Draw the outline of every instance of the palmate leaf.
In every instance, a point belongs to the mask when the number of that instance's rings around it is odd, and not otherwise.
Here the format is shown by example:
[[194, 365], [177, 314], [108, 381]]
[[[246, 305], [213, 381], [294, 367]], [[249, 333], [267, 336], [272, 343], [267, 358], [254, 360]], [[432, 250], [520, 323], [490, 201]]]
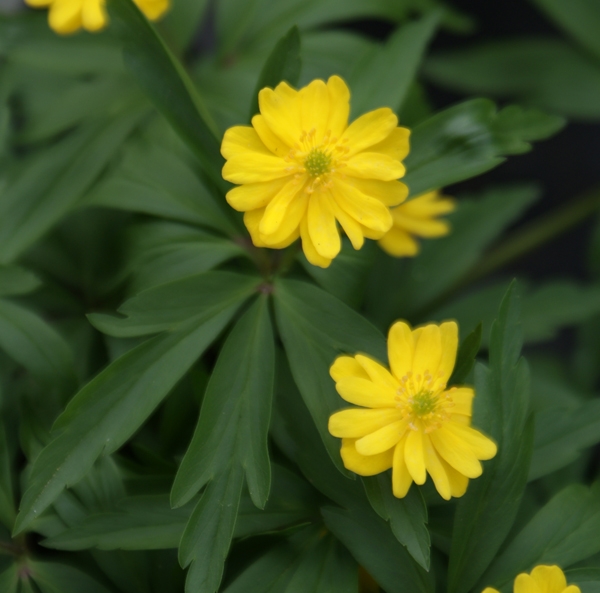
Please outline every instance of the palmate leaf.
[[330, 435], [327, 429], [328, 417], [345, 404], [336, 392], [334, 382], [329, 375], [329, 368], [339, 354], [365, 353], [387, 363], [385, 339], [366, 319], [326, 292], [309, 284], [293, 280], [280, 280], [276, 282], [274, 294], [277, 323], [295, 381], [310, 412], [330, 456], [338, 468], [345, 473], [339, 453], [339, 441]]
[[267, 444], [274, 376], [274, 338], [269, 316], [267, 295], [262, 295], [237, 323], [224, 345], [206, 390], [196, 431], [179, 469], [173, 485], [171, 499], [174, 506], [185, 504], [206, 485], [205, 489], [186, 527], [180, 544], [179, 557], [183, 567], [191, 564], [186, 583], [186, 591], [212, 593], [218, 589], [223, 571], [223, 565], [233, 536], [244, 479], [247, 483], [250, 496], [257, 507], [264, 508], [270, 492], [271, 472]]
[[412, 197], [482, 174], [504, 162], [505, 155], [518, 154], [529, 150], [531, 141], [544, 139], [558, 132], [566, 124], [562, 118], [511, 105], [497, 112], [494, 102], [484, 99], [472, 99], [438, 113], [414, 128], [411, 135], [411, 151], [405, 161], [407, 174], [403, 180], [409, 187]]
[[595, 483], [591, 489], [581, 484], [570, 485], [559, 492], [541, 509], [535, 515], [494, 561], [480, 581], [480, 585], [487, 586], [502, 587], [513, 580], [515, 575], [522, 572], [528, 572], [535, 566], [541, 564], [549, 565], [558, 564], [564, 569], [590, 557], [600, 551], [600, 483]]
[[526, 362], [520, 356], [522, 344], [518, 299], [514, 283], [509, 289], [501, 305], [498, 318], [492, 326], [490, 349], [490, 367], [478, 364], [475, 371], [475, 392], [473, 425], [491, 436], [498, 444], [498, 452], [495, 458], [485, 463], [482, 476], [470, 482], [467, 492], [457, 503], [450, 553], [448, 578], [450, 593], [464, 593], [473, 587], [493, 559], [510, 529], [517, 513], [526, 483], [533, 444], [533, 421], [527, 419], [529, 400], [529, 374]]
[[[33, 465], [28, 487], [23, 497], [15, 528], [17, 533], [22, 531], [58, 497], [65, 487], [74, 484], [82, 478], [100, 455], [113, 453], [138, 429], [177, 382], [212, 342], [230, 320], [240, 306], [253, 292], [257, 281], [238, 276], [237, 284], [225, 281], [229, 289], [234, 291], [234, 296], [224, 297], [223, 291], [210, 292], [218, 283], [197, 283], [200, 275], [141, 293], [138, 301], [132, 300], [141, 306], [130, 308], [133, 320], [138, 312], [143, 321], [141, 330], [137, 326], [138, 335], [165, 330], [167, 331], [137, 346], [112, 363], [76, 395], [54, 425], [54, 438], [38, 457]], [[174, 286], [175, 290], [171, 294], [190, 304], [174, 316], [161, 299]], [[145, 316], [162, 321], [162, 325], [155, 322], [149, 331]], [[195, 309], [190, 306], [196, 296]]]
[[173, 55], [132, 0], [109, 0], [107, 7], [114, 21], [115, 30], [124, 43], [124, 54], [125, 62], [151, 100], [195, 153], [203, 167], [204, 171], [217, 187], [225, 192], [229, 186], [222, 178], [221, 171], [224, 161], [219, 151], [220, 134], [192, 82], [181, 64]]

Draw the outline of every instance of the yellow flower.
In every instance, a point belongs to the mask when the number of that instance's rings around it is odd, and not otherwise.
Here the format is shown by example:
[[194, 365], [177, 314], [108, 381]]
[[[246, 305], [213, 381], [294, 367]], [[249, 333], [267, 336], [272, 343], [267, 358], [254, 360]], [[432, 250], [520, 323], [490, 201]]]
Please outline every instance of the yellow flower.
[[451, 199], [440, 196], [439, 191], [433, 191], [417, 197], [391, 210], [393, 221], [393, 226], [379, 241], [380, 247], [390, 255], [396, 257], [406, 257], [415, 256], [420, 250], [419, 244], [414, 237], [434, 238], [446, 235], [451, 229], [446, 221], [434, 219], [437, 216], [451, 212], [455, 209], [455, 202]]
[[223, 169], [223, 178], [238, 185], [227, 194], [227, 201], [235, 209], [245, 213], [244, 220], [254, 244], [259, 247], [284, 248], [301, 236], [305, 256], [314, 265], [327, 267], [340, 251], [341, 245], [337, 222], [341, 225], [355, 249], [361, 249], [365, 237], [378, 240], [392, 227], [392, 218], [389, 208], [404, 201], [408, 193], [406, 186], [397, 180], [404, 175], [405, 169], [401, 161], [409, 152], [409, 130], [397, 126], [397, 118], [390, 108], [377, 109], [360, 117], [348, 126], [350, 92], [344, 81], [336, 75], [327, 81], [315, 80], [297, 92], [284, 82], [274, 89], [266, 88], [259, 92], [260, 114], [252, 118], [252, 126], [234, 126], [225, 133], [221, 151], [227, 162]]
[[[49, 8], [49, 24], [52, 29], [59, 34], [72, 34], [82, 28], [92, 32], [101, 31], [108, 23], [108, 16], [106, 11], [105, 0], [25, 0], [28, 5], [37, 8]], [[148, 19], [155, 20], [164, 14], [169, 7], [171, 0], [133, 0]]]
[[424, 484], [428, 472], [443, 499], [462, 496], [467, 489], [468, 479], [480, 476], [482, 472], [481, 460], [492, 459], [498, 450], [493, 441], [470, 426], [474, 390], [469, 387], [446, 388], [455, 364], [458, 341], [458, 328], [455, 322], [445, 322], [440, 325], [432, 324], [412, 330], [406, 322], [398, 321], [390, 329], [388, 339], [388, 355], [391, 371], [365, 355], [338, 357], [329, 370], [340, 396], [348, 402], [362, 407], [346, 409], [335, 413], [329, 419], [329, 431], [333, 436], [342, 438], [341, 455], [346, 468], [360, 475], [367, 476], [378, 474], [392, 468], [393, 494], [400, 499], [406, 495], [412, 483]]
[[[562, 570], [556, 565], [549, 566], [543, 565], [539, 565], [532, 570], [531, 574], [522, 573], [517, 576], [515, 580], [513, 589], [514, 593], [581, 593], [579, 587], [575, 585], [571, 585], [567, 586], [566, 578]], [[482, 593], [499, 593], [495, 588], [487, 587]]]

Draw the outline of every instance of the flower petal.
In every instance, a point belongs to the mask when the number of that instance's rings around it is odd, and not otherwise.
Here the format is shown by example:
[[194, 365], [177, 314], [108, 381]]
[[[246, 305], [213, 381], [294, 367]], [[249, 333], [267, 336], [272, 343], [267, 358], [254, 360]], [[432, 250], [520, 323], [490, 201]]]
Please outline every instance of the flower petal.
[[458, 347], [458, 325], [453, 321], [449, 321], [441, 324], [439, 328], [441, 339], [441, 357], [438, 368], [436, 370], [436, 376], [439, 376], [441, 381], [447, 383], [453, 371], [456, 359]]
[[430, 218], [426, 219], [414, 217], [406, 214], [403, 210], [404, 204], [398, 208], [393, 209], [391, 213], [395, 226], [415, 235], [426, 238], [434, 238], [443, 236], [449, 233], [450, 229], [449, 223], [444, 220], [438, 220]]
[[352, 185], [340, 179], [335, 179], [330, 190], [339, 207], [361, 224], [369, 228], [382, 233], [382, 235], [390, 229], [392, 225], [392, 218], [389, 209], [379, 201], [364, 194]]
[[[296, 197], [291, 202], [287, 208], [285, 215], [278, 229], [273, 234], [263, 234], [259, 225], [259, 231], [261, 234], [261, 238], [268, 247], [277, 248], [282, 242], [288, 245], [299, 236], [299, 227], [306, 214], [308, 202], [308, 196], [301, 190]], [[295, 237], [292, 241], [287, 239], [291, 236]], [[265, 217], [268, 211], [268, 206], [265, 211]]]
[[475, 457], [480, 460], [488, 460], [493, 458], [497, 452], [497, 445], [490, 439], [477, 430], [471, 427], [450, 421], [444, 424], [445, 430], [451, 432], [456, 438], [460, 440], [469, 447]]
[[225, 132], [221, 146], [221, 154], [226, 160], [239, 157], [245, 157], [250, 153], [258, 153], [267, 156], [273, 157], [274, 155], [267, 148], [253, 128], [249, 126], [235, 126], [230, 128]]
[[85, 29], [92, 32], [101, 30], [107, 25], [108, 19], [104, 3], [99, 0], [84, 0], [82, 7], [82, 24]]
[[335, 217], [329, 206], [326, 194], [321, 196], [321, 192], [315, 192], [309, 197], [307, 219], [309, 233], [316, 250], [321, 256], [330, 259], [335, 258], [339, 253], [341, 249], [341, 241]]
[[460, 473], [447, 463], [443, 458], [439, 457], [441, 463], [449, 479], [452, 497], [461, 497], [466, 493], [468, 486], [469, 478]]
[[69, 34], [74, 32], [81, 28], [82, 24], [82, 0], [56, 0], [50, 7], [48, 16], [50, 27], [56, 32], [60, 34]]
[[407, 428], [407, 424], [406, 420], [398, 420], [387, 425], [357, 440], [355, 444], [357, 452], [363, 455], [373, 455], [382, 453], [390, 449], [396, 445], [404, 435]]
[[395, 408], [396, 403], [395, 398], [395, 391], [390, 389], [376, 384], [368, 380], [352, 377], [346, 377], [339, 380], [336, 384], [336, 389], [342, 398], [350, 403], [369, 408]]
[[289, 235], [282, 238], [277, 242], [272, 240], [267, 243], [263, 239], [259, 231], [259, 226], [265, 211], [264, 207], [262, 209], [252, 210], [244, 213], [244, 223], [248, 230], [251, 236], [252, 242], [256, 247], [284, 248], [288, 246], [292, 243], [299, 237], [299, 233], [298, 228]]
[[369, 357], [359, 354], [355, 355], [356, 360], [365, 371], [373, 382], [380, 385], [391, 389], [395, 391], [399, 388], [399, 383], [384, 366]]
[[262, 89], [259, 93], [259, 106], [261, 115], [264, 117], [265, 121], [274, 134], [284, 143], [289, 146], [293, 146], [299, 139], [302, 133], [299, 93], [293, 89], [286, 83], [282, 81], [274, 90], [269, 88]]
[[394, 257], [411, 257], [417, 255], [420, 248], [418, 242], [410, 235], [404, 231], [393, 226], [379, 241], [379, 245], [385, 252]]
[[329, 432], [335, 437], [354, 438], [360, 438], [375, 432], [384, 427], [401, 419], [401, 414], [399, 410], [390, 408], [376, 409], [366, 409], [353, 408], [342, 410], [331, 415], [328, 425]]
[[447, 198], [440, 198], [439, 191], [432, 191], [413, 198], [404, 204], [402, 210], [406, 215], [418, 218], [429, 218], [450, 212], [454, 210], [456, 206], [454, 200]]
[[394, 497], [403, 498], [408, 492], [413, 480], [408, 470], [405, 459], [405, 448], [407, 439], [405, 436], [396, 446], [394, 449], [393, 459], [392, 484]]
[[482, 472], [482, 468], [481, 464], [467, 443], [455, 435], [455, 433], [447, 429], [448, 421], [429, 435], [437, 451], [441, 456], [445, 460], [460, 473], [469, 478], [475, 478], [480, 476]]
[[281, 190], [292, 178], [287, 177], [282, 178], [266, 182], [247, 184], [235, 187], [226, 194], [226, 199], [230, 206], [238, 211], [243, 212], [260, 208], [264, 208]]
[[345, 82], [339, 76], [333, 75], [328, 79], [327, 88], [329, 94], [330, 108], [328, 127], [334, 138], [340, 138], [346, 129], [348, 124], [348, 120], [350, 111], [350, 92]]
[[355, 177], [348, 177], [347, 182], [364, 194], [380, 201], [387, 207], [392, 207], [397, 206], [406, 200], [409, 192], [408, 187], [403, 183], [397, 180], [387, 181], [383, 181], [376, 179], [363, 179]]
[[402, 163], [384, 154], [372, 152], [360, 152], [349, 159], [343, 169], [344, 174], [354, 177], [369, 179], [376, 179], [384, 181], [389, 181], [396, 180], [404, 176], [405, 172], [405, 168]]
[[324, 81], [316, 79], [299, 91], [300, 99], [300, 106], [302, 126], [303, 130], [309, 131], [314, 128], [315, 130], [315, 140], [318, 144], [322, 141], [328, 126], [330, 107], [329, 93], [328, 88]]
[[386, 138], [377, 144], [370, 147], [369, 152], [380, 152], [400, 161], [406, 158], [410, 149], [410, 145], [409, 141], [410, 131], [406, 128], [396, 126]]
[[280, 190], [273, 198], [266, 207], [264, 216], [260, 224], [259, 229], [262, 235], [271, 235], [278, 230], [287, 216], [292, 202], [301, 199], [304, 186], [292, 177]]
[[531, 576], [538, 586], [542, 593], [562, 593], [568, 585], [563, 571], [556, 565], [549, 566], [545, 565], [538, 565], [530, 572]]
[[344, 378], [354, 377], [369, 380], [369, 377], [362, 367], [358, 363], [353, 356], [339, 356], [330, 368], [330, 375], [336, 382]]
[[459, 414], [468, 416], [472, 416], [472, 401], [475, 394], [473, 389], [469, 387], [460, 387], [458, 388], [454, 388], [444, 393], [448, 393], [452, 399], [454, 406], [451, 410], [452, 414]]
[[412, 367], [413, 374], [418, 382], [420, 375], [421, 379], [427, 372], [437, 379], [437, 373], [440, 363], [442, 355], [441, 340], [441, 334], [439, 326], [435, 324], [429, 324], [413, 330], [414, 345], [414, 357]]
[[346, 129], [341, 138], [341, 143], [349, 149], [348, 156], [351, 156], [386, 139], [395, 127], [397, 126], [398, 120], [392, 110], [386, 107], [374, 110], [365, 114], [358, 118]]
[[257, 114], [252, 119], [252, 125], [260, 139], [268, 149], [270, 151], [276, 156], [284, 158], [290, 153], [290, 147], [286, 144], [277, 136], [275, 134], [267, 124], [264, 116]]
[[426, 466], [424, 446], [424, 437], [423, 430], [409, 430], [407, 436], [405, 448], [405, 459], [408, 470], [415, 483], [422, 485], [426, 479]]
[[537, 583], [530, 575], [525, 573], [521, 573], [515, 578], [513, 590], [514, 590], [514, 593], [543, 593], [539, 587]]
[[411, 329], [409, 325], [403, 321], [398, 321], [391, 326], [388, 336], [388, 357], [393, 374], [399, 382], [400, 380], [412, 370], [412, 366], [414, 354], [414, 341]]
[[168, 0], [134, 0], [135, 2], [148, 19], [152, 20], [156, 20], [162, 16], [168, 9], [170, 5]]
[[357, 250], [361, 249], [364, 243], [364, 235], [362, 231], [362, 226], [352, 217], [343, 210], [340, 207], [331, 194], [329, 196], [329, 205], [334, 215], [351, 242], [354, 249]]
[[307, 220], [305, 216], [301, 221], [300, 230], [300, 235], [302, 239], [302, 249], [307, 259], [311, 264], [322, 268], [326, 268], [330, 266], [332, 260], [324, 257], [318, 253], [312, 240], [309, 233]]
[[377, 455], [363, 456], [358, 453], [355, 446], [355, 439], [342, 439], [341, 456], [346, 468], [362, 476], [369, 476], [381, 473], [392, 467], [393, 449]]
[[451, 490], [450, 481], [447, 473], [428, 435], [424, 433], [423, 437], [426, 469], [431, 477], [440, 496], [446, 500], [450, 500], [451, 496]]

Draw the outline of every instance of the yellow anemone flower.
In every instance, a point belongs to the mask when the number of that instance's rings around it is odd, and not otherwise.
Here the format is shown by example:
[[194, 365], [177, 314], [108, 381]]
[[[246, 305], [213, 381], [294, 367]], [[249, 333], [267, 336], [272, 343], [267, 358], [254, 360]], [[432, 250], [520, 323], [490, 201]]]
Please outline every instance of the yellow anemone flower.
[[467, 489], [468, 479], [480, 476], [482, 472], [481, 460], [491, 459], [498, 452], [494, 442], [470, 426], [474, 391], [471, 387], [446, 387], [454, 367], [458, 343], [458, 327], [454, 321], [428, 325], [412, 330], [406, 322], [398, 321], [390, 329], [388, 339], [388, 355], [391, 371], [368, 357], [361, 354], [337, 357], [329, 372], [336, 383], [336, 390], [345, 401], [362, 407], [346, 409], [335, 413], [329, 419], [329, 431], [333, 436], [342, 438], [341, 455], [346, 468], [360, 475], [367, 476], [378, 474], [392, 468], [393, 494], [400, 499], [406, 495], [412, 483], [424, 484], [428, 472], [439, 494], [445, 499], [462, 496]]
[[326, 82], [317, 79], [297, 92], [284, 82], [274, 89], [266, 88], [259, 92], [260, 114], [253, 117], [251, 126], [235, 126], [226, 131], [220, 150], [227, 161], [223, 169], [223, 178], [238, 185], [227, 194], [227, 201], [235, 209], [244, 213], [244, 221], [254, 244], [259, 247], [285, 248], [301, 236], [304, 254], [313, 265], [328, 267], [341, 249], [338, 221], [355, 249], [361, 249], [365, 237], [379, 240], [393, 225], [389, 208], [399, 204], [407, 198], [407, 187], [397, 180], [406, 173], [402, 161], [409, 152], [409, 130], [397, 126], [399, 120], [390, 108], [382, 108], [369, 112], [348, 125], [351, 93], [341, 77], [333, 76]]
[[[531, 574], [523, 573], [519, 574], [515, 579], [513, 589], [514, 593], [581, 593], [579, 587], [575, 585], [571, 585], [567, 586], [566, 578], [562, 570], [556, 565], [549, 566], [545, 565], [539, 565], [532, 570]], [[499, 593], [495, 588], [487, 587], [482, 593]]]
[[[105, 28], [108, 23], [108, 16], [106, 11], [105, 0], [25, 0], [28, 5], [37, 8], [49, 8], [49, 25], [57, 34], [71, 34], [82, 28], [91, 32], [95, 32]], [[133, 0], [148, 19], [155, 20], [162, 16], [170, 6], [170, 0]]]
[[436, 219], [435, 217], [451, 212], [455, 209], [455, 201], [442, 195], [437, 191], [432, 191], [414, 198], [392, 209], [393, 226], [379, 241], [380, 247], [392, 257], [409, 257], [417, 255], [420, 249], [419, 244], [415, 237], [429, 238], [440, 237], [449, 233], [450, 227], [446, 221]]

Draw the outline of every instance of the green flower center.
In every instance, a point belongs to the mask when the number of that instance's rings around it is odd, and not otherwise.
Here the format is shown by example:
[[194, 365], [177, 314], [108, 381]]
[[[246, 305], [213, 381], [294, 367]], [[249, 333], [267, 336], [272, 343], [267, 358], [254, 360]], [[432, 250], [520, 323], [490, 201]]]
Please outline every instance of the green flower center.
[[304, 162], [304, 167], [309, 175], [314, 178], [322, 176], [330, 171], [331, 163], [332, 160], [330, 155], [318, 149], [313, 149], [307, 156]]
[[422, 418], [431, 414], [435, 411], [438, 405], [438, 398], [434, 396], [432, 392], [428, 391], [421, 391], [409, 400], [412, 408], [412, 413], [417, 417]]

